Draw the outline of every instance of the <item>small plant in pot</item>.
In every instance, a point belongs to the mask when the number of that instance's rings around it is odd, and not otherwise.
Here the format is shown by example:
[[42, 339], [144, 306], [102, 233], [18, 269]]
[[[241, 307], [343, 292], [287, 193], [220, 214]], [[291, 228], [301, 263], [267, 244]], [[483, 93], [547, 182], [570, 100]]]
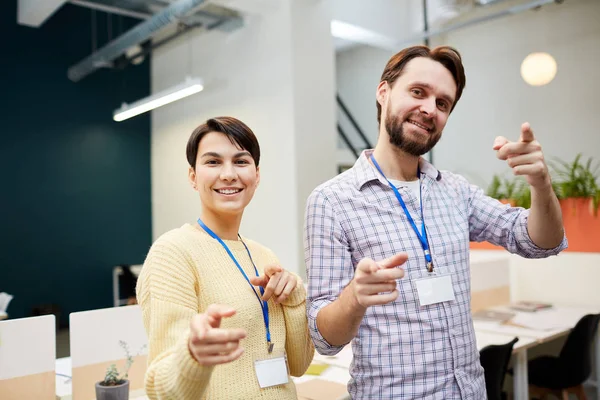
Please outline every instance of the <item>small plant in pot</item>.
[[129, 400], [129, 387], [128, 372], [134, 360], [129, 351], [129, 347], [125, 341], [119, 341], [119, 345], [123, 348], [126, 356], [126, 362], [124, 367], [123, 374], [120, 375], [115, 364], [111, 364], [107, 369], [104, 379], [101, 381], [96, 383], [95, 387], [97, 400]]

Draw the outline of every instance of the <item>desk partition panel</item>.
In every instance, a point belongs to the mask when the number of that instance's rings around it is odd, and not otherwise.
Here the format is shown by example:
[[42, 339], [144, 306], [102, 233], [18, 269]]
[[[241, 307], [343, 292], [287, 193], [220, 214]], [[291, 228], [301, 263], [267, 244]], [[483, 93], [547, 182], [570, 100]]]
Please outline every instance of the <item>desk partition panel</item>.
[[56, 327], [54, 315], [43, 316], [10, 320], [0, 321], [0, 399], [5, 400], [21, 400], [25, 399], [48, 400], [55, 400], [55, 383]]
[[471, 263], [470, 267], [471, 275], [471, 308], [473, 312], [496, 306], [506, 305], [510, 303], [510, 261], [509, 254], [478, 254], [471, 251]]
[[121, 375], [127, 360], [123, 344], [126, 344], [134, 361], [127, 376], [130, 382], [130, 392], [137, 391], [144, 388], [144, 375], [146, 370], [147, 352], [147, 337], [144, 329], [141, 310], [139, 306], [136, 305], [72, 313], [70, 315], [70, 338], [72, 369], [72, 389], [73, 399], [82, 400], [95, 400], [95, 384], [103, 379], [107, 369], [111, 364], [115, 364]]

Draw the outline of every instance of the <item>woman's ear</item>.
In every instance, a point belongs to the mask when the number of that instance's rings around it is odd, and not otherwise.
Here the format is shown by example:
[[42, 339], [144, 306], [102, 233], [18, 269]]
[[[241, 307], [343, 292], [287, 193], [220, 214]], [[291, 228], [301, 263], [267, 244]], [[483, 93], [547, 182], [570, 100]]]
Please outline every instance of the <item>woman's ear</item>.
[[196, 176], [194, 168], [190, 166], [188, 169], [188, 179], [190, 184], [194, 190], [198, 190], [196, 182]]
[[257, 188], [260, 182], [260, 168], [258, 167], [256, 167], [257, 177], [256, 184]]

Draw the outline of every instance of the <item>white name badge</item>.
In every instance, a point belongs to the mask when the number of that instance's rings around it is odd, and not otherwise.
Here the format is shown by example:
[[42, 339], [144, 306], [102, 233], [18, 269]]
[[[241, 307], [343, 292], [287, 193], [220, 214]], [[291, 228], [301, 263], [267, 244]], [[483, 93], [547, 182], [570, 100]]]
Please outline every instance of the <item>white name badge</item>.
[[255, 370], [260, 388], [265, 388], [289, 383], [289, 378], [287, 362], [285, 354], [280, 354], [282, 355], [275, 356], [265, 359], [255, 361]]
[[439, 303], [441, 302], [455, 300], [455, 296], [452, 283], [451, 275], [446, 274], [444, 275], [434, 275], [414, 280], [420, 305], [423, 306]]

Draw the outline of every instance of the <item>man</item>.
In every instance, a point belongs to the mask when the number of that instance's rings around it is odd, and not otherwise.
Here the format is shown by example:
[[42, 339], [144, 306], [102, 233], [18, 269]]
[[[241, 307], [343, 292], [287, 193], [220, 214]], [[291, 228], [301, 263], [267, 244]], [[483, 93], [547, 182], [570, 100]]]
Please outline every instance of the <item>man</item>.
[[566, 247], [561, 213], [539, 143], [535, 139], [529, 124], [523, 124], [518, 142], [498, 136], [493, 145], [499, 159], [506, 161], [516, 174], [524, 176], [531, 187], [532, 205], [530, 210], [510, 207], [484, 195], [482, 190], [470, 184], [461, 176], [437, 169], [421, 157], [438, 143], [448, 117], [458, 101], [465, 85], [464, 70], [459, 52], [445, 45], [432, 50], [421, 45], [401, 50], [388, 61], [376, 92], [380, 136], [375, 149], [365, 151], [352, 168], [315, 189], [307, 202], [305, 244], [309, 291], [308, 318], [313, 341], [320, 354], [334, 355], [353, 339], [354, 360], [351, 366], [350, 394], [356, 399], [486, 399], [483, 370], [480, 365], [470, 310], [469, 241], [488, 241], [529, 259], [556, 255]]

